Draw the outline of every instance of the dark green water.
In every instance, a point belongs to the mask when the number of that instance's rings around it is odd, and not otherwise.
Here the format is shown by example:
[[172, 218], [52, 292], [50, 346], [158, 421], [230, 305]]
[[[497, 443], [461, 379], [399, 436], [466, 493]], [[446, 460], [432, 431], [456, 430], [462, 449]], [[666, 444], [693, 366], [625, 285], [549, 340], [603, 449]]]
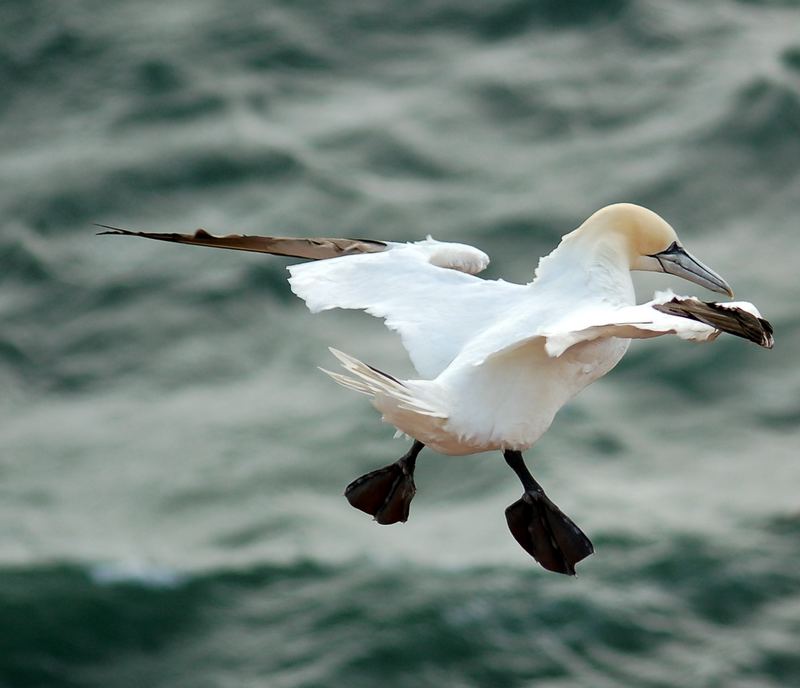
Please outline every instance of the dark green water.
[[[4, 0], [0, 7], [0, 667], [2, 688], [55, 687], [577, 687], [783, 688], [800, 685], [800, 392], [797, 237], [800, 212], [800, 8], [796, 2], [520, 1], [298, 2], [41, 2]], [[269, 233], [467, 241], [492, 254], [491, 275], [526, 282], [541, 254], [600, 205], [623, 200], [647, 204], [671, 221], [689, 248], [729, 280], [740, 298], [756, 302], [775, 326], [777, 345], [771, 353], [729, 337], [706, 346], [665, 339], [635, 343], [620, 367], [565, 409], [530, 458], [541, 483], [594, 540], [597, 551], [571, 580], [546, 573], [529, 560], [507, 532], [502, 510], [519, 496], [519, 485], [498, 456], [421, 459], [411, 520], [404, 526], [381, 528], [345, 504], [343, 485], [405, 451], [364, 400], [332, 385], [315, 367], [330, 366], [329, 344], [402, 376], [412, 372], [397, 339], [365, 315], [335, 312], [312, 318], [288, 291], [283, 260], [95, 236], [92, 221], [150, 230]], [[684, 283], [651, 276], [639, 280], [643, 300], [660, 287], [701, 294]]]

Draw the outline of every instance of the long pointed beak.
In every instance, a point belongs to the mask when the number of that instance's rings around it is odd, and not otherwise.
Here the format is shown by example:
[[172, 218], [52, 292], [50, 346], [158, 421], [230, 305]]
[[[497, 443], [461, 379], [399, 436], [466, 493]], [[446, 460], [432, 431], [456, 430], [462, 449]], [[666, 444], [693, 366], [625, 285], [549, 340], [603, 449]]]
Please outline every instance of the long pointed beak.
[[733, 298], [734, 294], [731, 288], [725, 280], [710, 268], [695, 258], [675, 241], [668, 249], [652, 256], [658, 261], [662, 269], [666, 273], [672, 274], [697, 284], [714, 292], [723, 293]]

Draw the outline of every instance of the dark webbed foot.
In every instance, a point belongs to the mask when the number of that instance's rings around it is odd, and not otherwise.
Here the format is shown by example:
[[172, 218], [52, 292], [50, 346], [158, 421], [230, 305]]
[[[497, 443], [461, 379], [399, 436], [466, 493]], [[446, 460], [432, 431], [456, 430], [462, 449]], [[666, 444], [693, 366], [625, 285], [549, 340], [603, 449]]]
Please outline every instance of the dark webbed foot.
[[551, 571], [575, 576], [575, 565], [594, 551], [591, 541], [547, 496], [542, 488], [533, 478], [525, 465], [519, 452], [505, 451], [504, 455], [508, 463], [515, 471], [525, 487], [525, 492], [521, 499], [509, 506], [505, 512], [508, 525], [512, 534], [519, 544], [545, 568]]
[[348, 485], [344, 494], [351, 505], [373, 516], [379, 524], [390, 524], [407, 521], [409, 514], [410, 504], [416, 492], [413, 476], [417, 456], [424, 446], [421, 442], [415, 441], [408, 453], [390, 465], [358, 477]]
[[519, 544], [545, 568], [553, 572], [575, 575], [575, 564], [594, 552], [592, 544], [586, 535], [543, 493], [545, 492], [525, 492], [522, 498], [511, 505], [505, 511], [507, 522], [512, 534]]

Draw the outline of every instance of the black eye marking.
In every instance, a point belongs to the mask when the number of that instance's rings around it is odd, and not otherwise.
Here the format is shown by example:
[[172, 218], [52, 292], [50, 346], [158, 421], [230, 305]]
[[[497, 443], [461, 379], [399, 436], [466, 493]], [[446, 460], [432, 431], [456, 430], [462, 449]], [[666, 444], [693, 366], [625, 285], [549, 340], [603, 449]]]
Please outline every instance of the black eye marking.
[[676, 242], [678, 241], [673, 241], [671, 245], [666, 249], [656, 254], [651, 254], [650, 257], [654, 257], [656, 258], [660, 255], [672, 255], [676, 254], [683, 253], [683, 248]]

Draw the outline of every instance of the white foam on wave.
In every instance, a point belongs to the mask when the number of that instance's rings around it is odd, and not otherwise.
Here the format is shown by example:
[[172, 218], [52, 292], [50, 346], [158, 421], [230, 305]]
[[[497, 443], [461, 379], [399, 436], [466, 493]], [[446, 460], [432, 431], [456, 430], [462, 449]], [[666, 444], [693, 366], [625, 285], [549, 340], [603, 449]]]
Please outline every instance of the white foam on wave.
[[174, 588], [180, 586], [186, 579], [185, 575], [173, 569], [140, 561], [120, 561], [102, 563], [91, 566], [88, 572], [91, 579], [97, 585], [113, 585], [127, 583], [133, 583], [152, 588]]

